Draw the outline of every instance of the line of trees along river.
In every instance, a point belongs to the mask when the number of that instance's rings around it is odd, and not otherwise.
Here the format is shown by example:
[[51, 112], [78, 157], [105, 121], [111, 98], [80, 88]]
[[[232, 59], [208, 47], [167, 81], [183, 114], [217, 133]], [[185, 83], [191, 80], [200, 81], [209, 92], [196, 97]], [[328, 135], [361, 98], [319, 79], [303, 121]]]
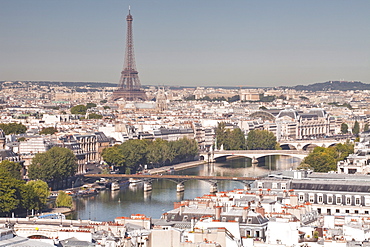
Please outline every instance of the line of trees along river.
[[[185, 182], [185, 192], [181, 194], [176, 192], [176, 183], [168, 180], [154, 180], [152, 185], [153, 189], [151, 192], [143, 192], [143, 185], [138, 185], [135, 187], [129, 186], [122, 188], [118, 191], [112, 191], [108, 190], [100, 192], [97, 196], [82, 198], [75, 199], [76, 208], [76, 212], [70, 216], [75, 219], [88, 219], [104, 221], [114, 220], [115, 217], [124, 216], [128, 216], [139, 213], [155, 218], [159, 218], [165, 212], [173, 209], [173, 203], [186, 199], [192, 199], [205, 194], [209, 194], [210, 184], [205, 181], [191, 180]], [[295, 168], [299, 163], [298, 159], [290, 157], [271, 156], [260, 160], [256, 167], [252, 167], [251, 160], [247, 158], [230, 159], [225, 162], [201, 165], [188, 169], [177, 171], [173, 174], [194, 175], [239, 176], [260, 176], [269, 173], [269, 169], [274, 170], [281, 170]], [[231, 181], [220, 181], [218, 184], [218, 190], [223, 191], [235, 189], [243, 189], [244, 185], [242, 183], [230, 180]]]

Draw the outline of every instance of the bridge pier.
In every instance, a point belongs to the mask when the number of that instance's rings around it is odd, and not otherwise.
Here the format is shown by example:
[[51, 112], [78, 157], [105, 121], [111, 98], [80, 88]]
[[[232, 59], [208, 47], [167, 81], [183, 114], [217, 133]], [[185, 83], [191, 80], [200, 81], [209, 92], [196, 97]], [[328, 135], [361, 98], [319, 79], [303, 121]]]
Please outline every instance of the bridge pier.
[[185, 189], [184, 186], [183, 182], [181, 182], [177, 184], [176, 189], [176, 190], [178, 193], [183, 192], [184, 192]]
[[210, 193], [217, 193], [218, 191], [217, 182], [213, 183], [212, 182], [210, 189]]
[[151, 181], [145, 181], [144, 184], [144, 192], [152, 191], [152, 185]]
[[258, 165], [258, 161], [254, 156], [252, 159], [252, 166], [254, 167]]
[[148, 191], [144, 191], [144, 201], [150, 201], [152, 196], [152, 190]]
[[184, 198], [184, 192], [178, 192], [176, 193], [177, 199], [178, 201], [182, 201]]

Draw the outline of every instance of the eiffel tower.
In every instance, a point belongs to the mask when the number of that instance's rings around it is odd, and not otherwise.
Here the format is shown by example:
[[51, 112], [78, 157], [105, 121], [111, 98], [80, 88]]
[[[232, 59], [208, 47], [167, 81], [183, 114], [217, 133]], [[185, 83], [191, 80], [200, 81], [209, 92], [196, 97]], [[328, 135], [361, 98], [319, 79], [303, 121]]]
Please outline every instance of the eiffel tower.
[[148, 100], [144, 90], [141, 89], [141, 85], [136, 68], [134, 53], [133, 39], [132, 26], [133, 18], [130, 12], [130, 7], [129, 12], [126, 19], [127, 21], [127, 29], [126, 50], [124, 64], [124, 69], [122, 70], [120, 80], [117, 89], [114, 91], [111, 100], [115, 101], [119, 99], [123, 99], [127, 101], [133, 101]]

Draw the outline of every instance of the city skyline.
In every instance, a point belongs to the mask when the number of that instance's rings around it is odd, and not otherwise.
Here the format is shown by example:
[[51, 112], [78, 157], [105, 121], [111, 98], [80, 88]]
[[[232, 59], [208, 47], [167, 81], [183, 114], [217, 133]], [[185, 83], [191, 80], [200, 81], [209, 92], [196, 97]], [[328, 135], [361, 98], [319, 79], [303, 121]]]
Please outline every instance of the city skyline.
[[57, 81], [92, 81], [118, 83], [123, 64], [126, 36], [126, 16], [130, 4], [133, 17], [134, 43], [137, 69], [143, 85], [220, 86], [289, 86], [334, 80], [341, 80], [370, 82], [370, 53], [369, 49], [370, 37], [367, 25], [370, 21], [370, 17], [367, 12], [370, 6], [370, 2], [363, 0], [353, 2], [338, 0], [316, 1], [234, 1], [230, 2], [205, 0], [200, 2], [191, 0], [184, 2], [166, 1], [117, 1], [82, 0], [76, 1], [15, 0], [11, 1], [0, 0], [0, 53], [2, 57], [0, 64], [0, 80]]

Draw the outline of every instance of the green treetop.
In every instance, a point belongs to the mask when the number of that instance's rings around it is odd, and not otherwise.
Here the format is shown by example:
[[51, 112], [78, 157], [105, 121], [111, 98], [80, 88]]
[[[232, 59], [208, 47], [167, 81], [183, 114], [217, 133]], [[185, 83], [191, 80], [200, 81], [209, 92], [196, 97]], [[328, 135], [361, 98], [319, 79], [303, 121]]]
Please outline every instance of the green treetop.
[[58, 132], [56, 128], [54, 127], [48, 127], [43, 129], [38, 133], [41, 135], [50, 135], [48, 134], [52, 135], [57, 132]]
[[272, 132], [265, 130], [250, 130], [248, 134], [246, 144], [248, 150], [275, 150], [277, 145], [276, 137], [275, 136]]
[[355, 135], [358, 135], [360, 132], [360, 127], [358, 121], [355, 121], [354, 125], [352, 129], [352, 133]]
[[14, 123], [10, 123], [6, 124], [2, 123], [0, 125], [0, 129], [2, 129], [6, 135], [13, 134], [22, 134], [26, 132], [27, 131], [27, 127], [22, 124]]
[[75, 114], [84, 115], [86, 114], [87, 108], [85, 105], [77, 105], [75, 106], [70, 109], [71, 113], [71, 114]]
[[342, 123], [341, 126], [341, 133], [343, 134], [347, 134], [348, 132], [348, 125], [346, 123]]
[[66, 148], [58, 147], [54, 147], [49, 150], [43, 153], [39, 153], [35, 155], [30, 166], [28, 170], [29, 174], [28, 173], [29, 178], [35, 180], [39, 179], [44, 181], [59, 180], [69, 177], [74, 175], [77, 169], [76, 158], [72, 151]]

